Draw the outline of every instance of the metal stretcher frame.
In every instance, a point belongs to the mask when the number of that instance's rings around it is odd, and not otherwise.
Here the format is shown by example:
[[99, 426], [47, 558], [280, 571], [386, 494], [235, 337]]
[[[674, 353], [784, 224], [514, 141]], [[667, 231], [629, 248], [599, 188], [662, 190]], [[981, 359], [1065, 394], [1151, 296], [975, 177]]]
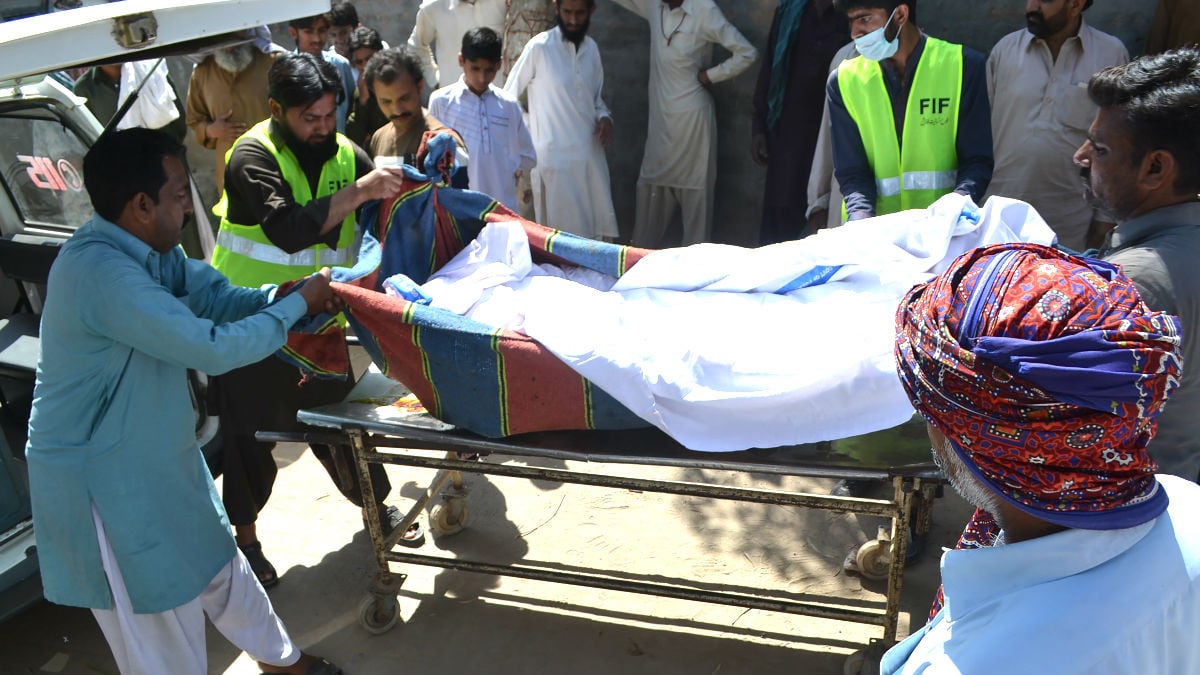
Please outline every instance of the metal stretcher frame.
[[[298, 420], [316, 429], [302, 434], [258, 434], [264, 440], [351, 444], [357, 467], [338, 467], [339, 472], [358, 470], [378, 573], [359, 609], [360, 624], [373, 634], [387, 632], [400, 618], [397, 596], [406, 576], [392, 571], [389, 563], [411, 564], [661, 596], [882, 626], [882, 643], [895, 642], [905, 559], [912, 524], [918, 533], [928, 532], [935, 489], [944, 480], [933, 463], [877, 468], [856, 466], [813, 445], [727, 453], [704, 453], [687, 450], [658, 430], [544, 432], [500, 439], [485, 438], [447, 425], [424, 413], [407, 412], [387, 404], [407, 390], [374, 370], [365, 374], [344, 402], [298, 412]], [[886, 608], [881, 612], [807, 602], [755, 593], [707, 590], [694, 586], [632, 581], [599, 571], [592, 573], [562, 572], [519, 563], [507, 565], [406, 552], [394, 548], [407, 528], [449, 483], [444, 503], [433, 507], [429, 519], [432, 533], [450, 534], [465, 527], [469, 518], [461, 476], [463, 472], [805, 508], [890, 518], [890, 541], [874, 541], [875, 561], [887, 574]], [[606, 472], [557, 469], [458, 458], [466, 455], [502, 460], [506, 457], [546, 458], [598, 464], [696, 468], [731, 472], [890, 481], [893, 491], [892, 499], [871, 499], [624, 476]], [[409, 510], [403, 525], [384, 538], [368, 469], [374, 463], [440, 470], [432, 484]], [[447, 452], [444, 458], [411, 450]]]

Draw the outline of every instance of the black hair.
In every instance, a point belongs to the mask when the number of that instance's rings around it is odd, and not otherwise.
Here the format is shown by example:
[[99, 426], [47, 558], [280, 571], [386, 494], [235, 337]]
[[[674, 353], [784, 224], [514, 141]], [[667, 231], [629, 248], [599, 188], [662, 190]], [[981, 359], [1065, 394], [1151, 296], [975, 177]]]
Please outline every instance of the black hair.
[[403, 73], [408, 73], [416, 84], [420, 84], [423, 80], [423, 72], [420, 60], [412, 50], [405, 45], [401, 45], [377, 52], [371, 58], [364, 69], [363, 76], [366, 80], [368, 88], [372, 87], [375, 81], [385, 84], [392, 84]]
[[360, 24], [356, 8], [352, 3], [345, 0], [335, 0], [332, 4], [329, 14], [330, 22], [332, 26], [345, 26], [356, 27]]
[[1154, 55], [1141, 57], [1124, 65], [1107, 68], [1092, 76], [1088, 85], [1089, 98], [1102, 109], [1113, 109], [1122, 115], [1134, 152], [1133, 163], [1139, 163], [1149, 151], [1162, 150], [1170, 152], [1179, 168], [1175, 187], [1176, 192], [1194, 194], [1200, 191], [1200, 102], [1200, 50], [1193, 46]]
[[489, 27], [476, 27], [463, 34], [460, 53], [465, 60], [472, 61], [482, 59], [495, 63], [501, 61], [502, 51], [502, 41], [498, 34]]
[[856, 9], [883, 9], [890, 14], [900, 5], [907, 5], [909, 12], [909, 23], [917, 24], [917, 0], [833, 0], [834, 8], [841, 12], [846, 12]]
[[308, 53], [300, 52], [282, 54], [275, 59], [268, 73], [268, 97], [285, 110], [294, 107], [307, 107], [322, 98], [325, 94], [334, 93], [338, 104], [346, 97], [338, 71], [322, 58]]
[[377, 31], [369, 27], [361, 26], [352, 31], [350, 35], [348, 45], [352, 53], [355, 49], [368, 48], [376, 51], [380, 51], [384, 49], [381, 37]]
[[324, 13], [306, 17], [296, 18], [288, 22], [289, 28], [302, 29], [312, 28], [319, 20], [323, 20], [332, 25], [329, 14]]
[[184, 160], [185, 148], [179, 141], [163, 131], [143, 128], [132, 128], [124, 130], [105, 132], [85, 155], [83, 162], [83, 180], [95, 211], [102, 217], [112, 222], [116, 222], [127, 204], [140, 193], [144, 193], [157, 205], [159, 192], [168, 180], [162, 159], [169, 156]]
[[[586, 6], [590, 8], [595, 6], [595, 0], [585, 0]], [[562, 0], [554, 0], [556, 8], [560, 6]]]

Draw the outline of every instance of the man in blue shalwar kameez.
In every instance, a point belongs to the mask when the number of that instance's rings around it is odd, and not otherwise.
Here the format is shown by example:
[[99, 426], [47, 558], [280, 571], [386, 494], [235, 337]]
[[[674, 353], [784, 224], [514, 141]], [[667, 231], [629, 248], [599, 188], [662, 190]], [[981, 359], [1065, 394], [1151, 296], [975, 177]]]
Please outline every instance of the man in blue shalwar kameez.
[[63, 246], [50, 274], [41, 332], [41, 348], [27, 450], [34, 518], [45, 596], [54, 603], [92, 608], [122, 673], [207, 674], [204, 615], [232, 642], [252, 655], [265, 671], [332, 675], [341, 671], [324, 660], [302, 653], [293, 643], [246, 560], [235, 545], [222, 505], [197, 444], [186, 372], [190, 367], [213, 375], [265, 358], [285, 343], [288, 329], [305, 315], [341, 309], [328, 284], [328, 269], [310, 278], [297, 292], [276, 298], [275, 289], [240, 289], [202, 261], [187, 259], [177, 244], [192, 205], [181, 145], [160, 131], [133, 129], [104, 135], [84, 158], [84, 181], [97, 214]]

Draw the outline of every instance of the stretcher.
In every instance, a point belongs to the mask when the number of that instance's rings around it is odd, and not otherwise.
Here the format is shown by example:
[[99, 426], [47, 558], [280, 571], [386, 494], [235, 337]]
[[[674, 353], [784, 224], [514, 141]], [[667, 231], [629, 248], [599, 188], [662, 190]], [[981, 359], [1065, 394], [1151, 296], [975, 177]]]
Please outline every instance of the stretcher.
[[[929, 530], [932, 502], [943, 478], [931, 461], [923, 422], [916, 420], [886, 432], [829, 443], [725, 453], [691, 452], [657, 429], [549, 431], [492, 439], [456, 428], [429, 415], [404, 386], [371, 367], [343, 402], [300, 411], [297, 418], [313, 429], [303, 434], [259, 434], [265, 440], [351, 444], [357, 466], [338, 466], [339, 472], [357, 471], [368, 512], [367, 522], [377, 567], [375, 579], [359, 606], [360, 625], [372, 633], [385, 633], [399, 621], [398, 594], [406, 576], [391, 564], [424, 566], [630, 592], [861, 623], [881, 627], [882, 635], [876, 646], [892, 644], [896, 638], [905, 559], [911, 530], [921, 535]], [[602, 569], [568, 572], [524, 561], [508, 564], [427, 555], [396, 547], [402, 534], [427, 509], [430, 530], [436, 537], [457, 533], [470, 525], [470, 507], [463, 482], [463, 473], [481, 474], [784, 506], [890, 518], [891, 528], [858, 548], [855, 563], [865, 577], [887, 580], [885, 607], [880, 611], [793, 600], [783, 592], [771, 594], [758, 589], [708, 589], [680, 580], [658, 583], [632, 580]], [[387, 464], [436, 471], [435, 477], [407, 514], [405, 523], [386, 537], [380, 529], [368, 465]], [[883, 500], [735, 486], [737, 473], [888, 481], [893, 495]], [[728, 477], [702, 483], [632, 477], [611, 469], [625, 465], [705, 469], [704, 475]], [[573, 460], [583, 469], [548, 468], [510, 460], [532, 459]]]

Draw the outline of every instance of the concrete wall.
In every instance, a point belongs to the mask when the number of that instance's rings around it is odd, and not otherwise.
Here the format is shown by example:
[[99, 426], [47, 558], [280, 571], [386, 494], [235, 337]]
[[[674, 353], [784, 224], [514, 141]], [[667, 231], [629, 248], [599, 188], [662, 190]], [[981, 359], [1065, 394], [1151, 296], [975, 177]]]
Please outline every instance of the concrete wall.
[[[632, 229], [635, 185], [646, 133], [649, 32], [645, 21], [606, 0], [598, 0], [591, 33], [602, 51], [606, 78], [604, 96], [614, 114], [617, 141], [609, 151], [614, 201], [623, 233], [627, 236]], [[751, 246], [757, 243], [763, 171], [751, 161], [748, 149], [750, 133], [750, 105], [758, 63], [741, 76], [715, 86], [719, 127], [719, 191], [716, 198], [715, 240]], [[922, 0], [918, 6], [918, 24], [929, 34], [961, 43], [986, 53], [1002, 35], [1024, 27], [1024, 0]], [[1151, 0], [1100, 0], [1085, 15], [1090, 24], [1120, 37], [1134, 56], [1141, 52], [1156, 3]], [[414, 23], [418, 0], [355, 0], [362, 22], [379, 30], [385, 40], [396, 45], [406, 40]], [[716, 0], [729, 19], [761, 52], [765, 49], [766, 37], [777, 0]], [[211, 162], [211, 152], [201, 149], [191, 151], [196, 164]], [[285, 30], [276, 30], [276, 40], [292, 47]], [[717, 59], [726, 56], [718, 49]]]

